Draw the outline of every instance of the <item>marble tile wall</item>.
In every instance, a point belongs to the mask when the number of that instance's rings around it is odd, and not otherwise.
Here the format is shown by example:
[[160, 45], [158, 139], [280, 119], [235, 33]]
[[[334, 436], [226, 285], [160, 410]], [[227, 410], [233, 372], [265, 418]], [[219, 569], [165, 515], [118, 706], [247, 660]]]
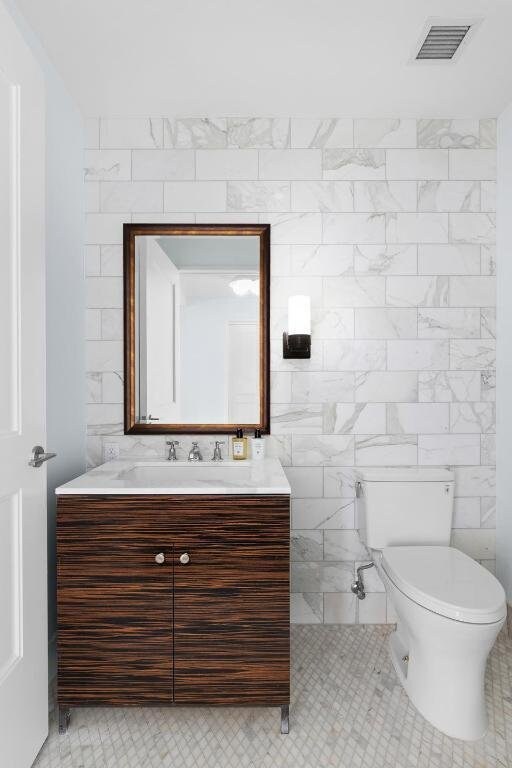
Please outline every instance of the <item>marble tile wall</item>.
[[[393, 621], [393, 614], [376, 573], [367, 571], [368, 598], [359, 604], [349, 590], [355, 567], [368, 558], [354, 528], [354, 466], [452, 465], [457, 473], [453, 544], [493, 569], [495, 553], [495, 209], [496, 145], [494, 120], [399, 120], [246, 118], [102, 119], [88, 120], [85, 159], [87, 198], [86, 244], [88, 369], [88, 464], [100, 464], [104, 440], [119, 441], [122, 454], [164, 456], [164, 438], [140, 438], [122, 435], [122, 222], [269, 222], [272, 227], [272, 431], [267, 450], [281, 459], [292, 486], [293, 621], [337, 623]], [[283, 361], [280, 347], [288, 296], [301, 291], [311, 295], [313, 320], [311, 361]], [[210, 439], [200, 440], [208, 452]]]

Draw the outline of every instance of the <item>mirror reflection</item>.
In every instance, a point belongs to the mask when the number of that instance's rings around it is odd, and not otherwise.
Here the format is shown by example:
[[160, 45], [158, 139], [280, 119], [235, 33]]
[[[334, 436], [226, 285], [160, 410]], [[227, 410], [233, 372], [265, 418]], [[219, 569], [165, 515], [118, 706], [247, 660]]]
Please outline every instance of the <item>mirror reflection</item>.
[[260, 240], [258, 236], [137, 235], [135, 239], [135, 373], [136, 421], [142, 424], [245, 424], [260, 422]]

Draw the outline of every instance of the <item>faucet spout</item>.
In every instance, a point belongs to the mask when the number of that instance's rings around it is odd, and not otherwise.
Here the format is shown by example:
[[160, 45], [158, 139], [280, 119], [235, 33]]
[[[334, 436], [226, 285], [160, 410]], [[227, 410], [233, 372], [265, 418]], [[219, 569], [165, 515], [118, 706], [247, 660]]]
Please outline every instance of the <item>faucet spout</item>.
[[188, 456], [188, 461], [202, 461], [203, 459], [202, 455], [197, 442], [193, 442], [190, 450]]

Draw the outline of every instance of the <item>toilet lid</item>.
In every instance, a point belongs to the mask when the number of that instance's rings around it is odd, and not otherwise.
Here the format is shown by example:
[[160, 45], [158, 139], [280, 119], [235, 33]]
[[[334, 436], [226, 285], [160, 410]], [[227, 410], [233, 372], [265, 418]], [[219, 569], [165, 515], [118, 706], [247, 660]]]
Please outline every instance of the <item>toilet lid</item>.
[[502, 586], [494, 576], [477, 562], [457, 549], [440, 546], [386, 547], [382, 554], [382, 566], [393, 583], [406, 595], [420, 605], [443, 616], [463, 622], [485, 624], [499, 621], [506, 616], [505, 594]]

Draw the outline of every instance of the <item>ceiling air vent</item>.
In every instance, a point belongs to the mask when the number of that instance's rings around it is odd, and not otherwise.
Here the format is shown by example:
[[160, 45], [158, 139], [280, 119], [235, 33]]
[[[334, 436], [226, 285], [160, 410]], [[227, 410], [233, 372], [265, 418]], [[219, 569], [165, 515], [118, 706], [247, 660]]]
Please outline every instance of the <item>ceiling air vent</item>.
[[465, 25], [442, 25], [440, 24], [431, 26], [416, 56], [416, 60], [452, 60], [457, 51], [471, 28], [471, 24]]

